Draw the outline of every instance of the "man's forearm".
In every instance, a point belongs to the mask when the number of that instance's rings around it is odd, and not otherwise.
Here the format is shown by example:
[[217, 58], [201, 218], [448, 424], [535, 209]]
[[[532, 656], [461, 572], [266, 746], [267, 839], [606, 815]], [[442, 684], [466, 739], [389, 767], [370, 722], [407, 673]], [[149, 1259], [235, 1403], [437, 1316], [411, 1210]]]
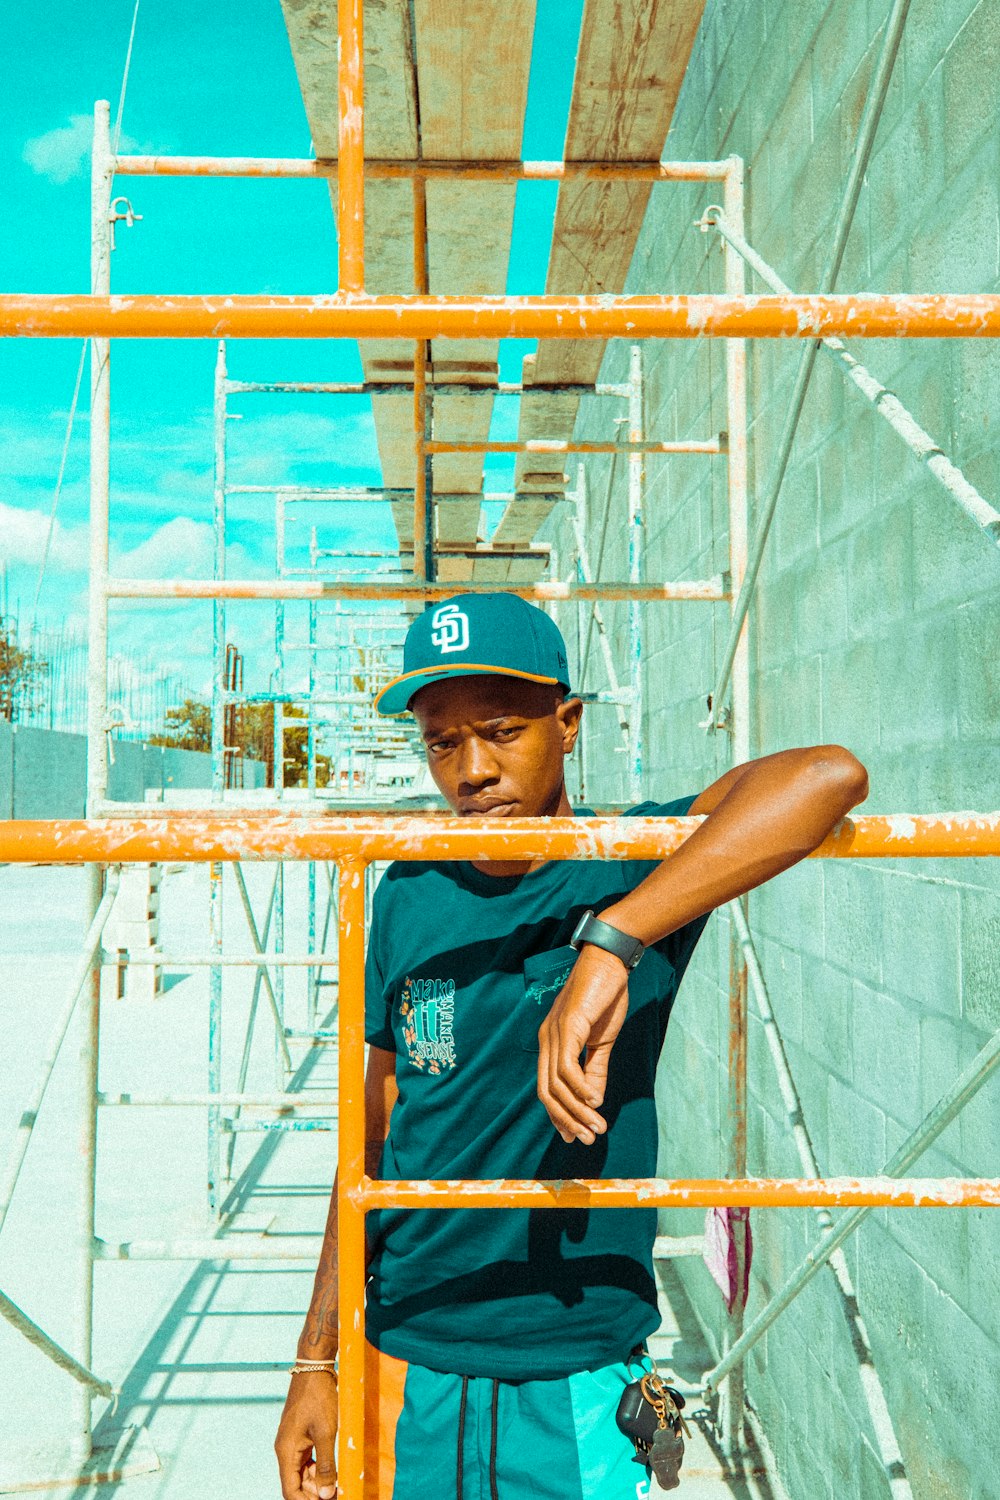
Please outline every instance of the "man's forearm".
[[842, 817], [868, 794], [867, 773], [849, 752], [819, 754], [804, 751], [797, 762], [752, 764], [684, 844], [623, 899], [602, 913], [603, 918], [647, 945], [789, 868], [818, 846]]
[[[339, 1345], [338, 1326], [339, 1297], [338, 1292], [339, 1249], [338, 1232], [338, 1203], [339, 1171], [335, 1175], [320, 1257], [315, 1278], [312, 1296], [298, 1344], [297, 1353], [301, 1359], [328, 1360], [336, 1357]], [[366, 1172], [373, 1177], [378, 1173], [376, 1153], [370, 1150], [366, 1155]], [[371, 1261], [372, 1251], [366, 1224], [365, 1247], [365, 1274]]]
[[314, 1282], [312, 1297], [298, 1344], [298, 1356], [303, 1359], [326, 1360], [335, 1358], [338, 1351], [338, 1198], [339, 1172], [335, 1177], [320, 1257]]

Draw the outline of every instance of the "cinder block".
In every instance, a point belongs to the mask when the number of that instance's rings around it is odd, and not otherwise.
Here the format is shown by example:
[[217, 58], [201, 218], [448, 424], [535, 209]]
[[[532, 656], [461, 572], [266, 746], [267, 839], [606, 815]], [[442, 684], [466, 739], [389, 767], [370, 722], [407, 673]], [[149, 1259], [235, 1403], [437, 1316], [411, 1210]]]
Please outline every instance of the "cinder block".
[[[912, 559], [909, 510], [904, 504], [876, 510], [851, 530], [848, 556], [847, 587], [851, 636], [855, 638], [870, 636], [876, 623], [879, 630], [896, 615], [909, 612], [912, 595], [913, 563]], [[903, 656], [894, 663], [894, 670], [899, 673], [913, 657]], [[870, 466], [871, 456], [867, 451], [865, 455]]]
[[925, 91], [935, 71], [940, 69], [943, 58], [957, 35], [981, 0], [950, 0], [947, 5], [917, 6], [911, 7], [903, 34], [901, 56], [897, 66], [903, 65], [908, 95], [911, 99], [918, 97]]
[[884, 942], [884, 923], [877, 872], [865, 870], [856, 863], [849, 865], [829, 860], [823, 867], [823, 915], [825, 935], [824, 950], [826, 961], [833, 966], [838, 966], [871, 984], [880, 985], [882, 977]]
[[[889, 1235], [918, 1263], [935, 1285], [963, 1304], [967, 1304], [969, 1283], [969, 1259], [967, 1221], [965, 1211], [930, 1212], [901, 1212], [891, 1215], [889, 1221]], [[922, 1172], [926, 1169], [922, 1162], [914, 1170]]]
[[951, 1417], [956, 1434], [963, 1425], [966, 1433], [961, 1452], [974, 1458], [981, 1444], [988, 1447], [995, 1414], [994, 1403], [969, 1400], [969, 1391], [995, 1391], [996, 1369], [996, 1346], [945, 1292], [933, 1287], [926, 1297], [925, 1311], [929, 1346], [934, 1350], [932, 1373], [937, 1401], [936, 1410]]
[[973, 170], [965, 169], [960, 178], [949, 179], [949, 190], [934, 218], [914, 230], [909, 249], [912, 283], [915, 290], [932, 291], [978, 292], [992, 289], [1000, 268], [1000, 226], [998, 222], [997, 186], [991, 178], [984, 179], [978, 164]]
[[[995, 741], [1000, 717], [1000, 588], [994, 592], [964, 604], [958, 609], [958, 620], [956, 665], [959, 725], [963, 737]], [[984, 566], [989, 576], [996, 572], [1000, 584], [1000, 567], [984, 558]]]
[[957, 1017], [959, 1010], [959, 895], [954, 886], [939, 884], [910, 867], [895, 873], [885, 870], [879, 883], [879, 898], [884, 916], [881, 929], [884, 987], [900, 1000], [912, 1003], [916, 1018], [929, 1010], [944, 1016]]
[[1000, 1027], [1000, 888], [995, 891], [967, 887], [960, 892], [961, 937], [962, 1013], [979, 1031], [992, 1033]]
[[880, 1172], [887, 1159], [885, 1114], [878, 1106], [860, 1097], [855, 1090], [831, 1076], [829, 1088], [828, 1115], [828, 1134], [830, 1149], [828, 1172], [832, 1175], [861, 1175]]
[[[919, 1018], [919, 1035], [921, 1090], [920, 1108], [923, 1115], [929, 1112], [950, 1088], [978, 1050], [978, 1040], [966, 1026], [943, 1017], [926, 1014]], [[941, 1149], [957, 1154], [961, 1153], [959, 1125], [953, 1121], [938, 1139]]]
[[[958, 174], [978, 139], [995, 128], [997, 97], [997, 80], [1000, 76], [1000, 14], [992, 0], [980, 0], [945, 52], [942, 63], [945, 111], [944, 134], [947, 168], [952, 175]], [[980, 88], [975, 87], [975, 80], [983, 80]]]
[[869, 1216], [856, 1235], [857, 1255], [856, 1293], [870, 1333], [876, 1365], [888, 1389], [898, 1388], [898, 1382], [889, 1383], [897, 1361], [906, 1371], [906, 1385], [916, 1401], [927, 1393], [926, 1359], [928, 1340], [926, 1299], [931, 1283], [921, 1267]]
[[[804, 1032], [802, 970], [802, 958], [792, 945], [777, 942], [765, 937], [757, 948], [771, 1006], [781, 1035], [786, 1044], [801, 1043]], [[755, 1004], [751, 994], [750, 1007], [755, 1011]]]
[[[799, 948], [801, 952], [821, 956], [824, 952], [824, 912], [822, 896], [822, 873], [814, 863], [792, 867], [768, 883], [766, 930], [779, 941]], [[764, 890], [755, 891], [752, 900], [764, 902]]]
[[971, 1176], [996, 1176], [997, 1119], [1000, 1112], [1000, 1079], [995, 1072], [978, 1093], [963, 1108], [958, 1118], [961, 1158]]
[[969, 1297], [963, 1308], [985, 1335], [996, 1343], [1000, 1343], [1000, 1301], [995, 1294], [1000, 1281], [1000, 1240], [997, 1236], [995, 1217], [989, 1209], [970, 1209], [962, 1211], [968, 1238], [968, 1263]]
[[[799, 577], [800, 595], [808, 605], [812, 605], [811, 594], [815, 592], [808, 583], [802, 588], [802, 572], [810, 568], [818, 545], [819, 482], [814, 456], [808, 455], [786, 476], [776, 512], [773, 532], [770, 542], [772, 564], [786, 576]], [[804, 623], [808, 623], [816, 615], [814, 606], [804, 613]], [[813, 646], [815, 637], [811, 636], [802, 645]], [[835, 568], [836, 560], [831, 558], [831, 567]]]
[[850, 973], [827, 959], [822, 960], [810, 954], [802, 957], [803, 1015], [803, 1041], [811, 1056], [831, 1074], [846, 1082], [851, 1079], [854, 1049], [853, 1030], [855, 1007], [852, 995], [852, 981]]
[[853, 986], [854, 1083], [860, 1092], [898, 1120], [917, 1122], [920, 1105], [920, 1082], [918, 1014], [893, 1000], [883, 992], [876, 991], [855, 980]]
[[[830, 649], [824, 657], [822, 716], [822, 742], [843, 744], [874, 770], [879, 764], [879, 749], [881, 730], [881, 702], [876, 645], [872, 639], [854, 640], [845, 649], [840, 638], [835, 632], [829, 638]], [[868, 810], [867, 803], [855, 810], [860, 815]], [[840, 576], [838, 585], [843, 592], [843, 580]]]
[[890, 627], [879, 643], [877, 657], [881, 671], [882, 742], [886, 747], [931, 745], [941, 748], [943, 742], [954, 743], [958, 734], [958, 716], [955, 691], [955, 669], [958, 635], [955, 621], [948, 611], [940, 611], [922, 620], [909, 623], [902, 620]]

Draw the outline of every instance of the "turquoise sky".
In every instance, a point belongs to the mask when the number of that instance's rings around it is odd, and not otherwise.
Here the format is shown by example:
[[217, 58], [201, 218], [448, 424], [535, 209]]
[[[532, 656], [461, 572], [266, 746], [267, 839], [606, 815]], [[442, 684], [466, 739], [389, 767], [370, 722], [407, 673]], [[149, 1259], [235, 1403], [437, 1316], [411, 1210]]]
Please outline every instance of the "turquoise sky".
[[[5, 107], [0, 118], [0, 285], [5, 291], [87, 291], [89, 282], [89, 140], [94, 99], [109, 98], [115, 115], [134, 0], [51, 0], [43, 7], [16, 5], [6, 15]], [[278, 0], [141, 0], [123, 123], [122, 149], [184, 153], [311, 155], [309, 133]], [[116, 185], [143, 218], [131, 231], [120, 227], [111, 278], [115, 291], [311, 293], [336, 285], [336, 238], [324, 183], [120, 179]], [[211, 566], [211, 389], [215, 347], [207, 342], [121, 342], [112, 347], [112, 545], [115, 570], [132, 576], [207, 575]], [[45, 340], [0, 340], [0, 558], [7, 563], [8, 603], [28, 625], [80, 352], [80, 343]], [[378, 482], [373, 429], [365, 403], [344, 398], [255, 398], [233, 407], [245, 416], [230, 429], [232, 476], [243, 481]], [[540, 0], [523, 149], [528, 157], [561, 157], [583, 0]], [[86, 374], [37, 618], [43, 628], [86, 617], [87, 381]], [[208, 606], [113, 607], [112, 647], [144, 652], [201, 688], [208, 684]], [[239, 378], [349, 378], [359, 372], [356, 345], [270, 341], [230, 344], [230, 371]], [[543, 291], [556, 189], [554, 183], [520, 185], [508, 290]], [[273, 569], [271, 521], [233, 506], [229, 572], [268, 575]], [[231, 633], [264, 670], [273, 611], [248, 605], [230, 610]], [[510, 341], [501, 349], [503, 375], [516, 379], [527, 344]], [[498, 403], [494, 436], [513, 432], [513, 402]], [[499, 460], [491, 473], [490, 488], [511, 478], [510, 462]], [[344, 540], [362, 516], [346, 516]]]

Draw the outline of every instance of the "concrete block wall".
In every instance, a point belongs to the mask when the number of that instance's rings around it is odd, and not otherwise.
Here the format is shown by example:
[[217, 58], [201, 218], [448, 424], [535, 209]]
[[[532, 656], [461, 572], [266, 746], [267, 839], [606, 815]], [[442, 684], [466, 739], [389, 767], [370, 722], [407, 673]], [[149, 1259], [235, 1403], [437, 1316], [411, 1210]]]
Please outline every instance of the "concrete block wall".
[[[1000, 805], [1000, 555], [820, 353], [767, 549], [752, 621], [752, 756], [808, 743], [845, 743], [868, 765], [872, 790], [863, 812], [991, 809]], [[995, 861], [805, 862], [750, 896], [750, 923], [823, 1172], [876, 1172], [1000, 1022], [1000, 872]], [[890, 0], [709, 0], [665, 152], [671, 158], [745, 157], [749, 239], [795, 289], [817, 286]], [[914, 0], [837, 289], [863, 291], [997, 291], [1000, 272], [1000, 0]], [[995, 1444], [1000, 1410], [1000, 1220], [989, 1210], [876, 1211], [845, 1247], [916, 1500], [996, 1500]], [[747, 1362], [748, 1384], [792, 1500], [888, 1498], [846, 1325], [827, 1271], [774, 1324]], [[705, 786], [729, 764], [727, 739], [698, 729], [728, 627], [726, 606], [669, 603], [644, 609], [645, 796], [665, 799]], [[661, 1172], [681, 1176], [714, 1176], [723, 1164], [729, 920], [714, 916], [683, 985], [660, 1066]], [[994, 504], [1000, 496], [1000, 350], [993, 341], [884, 341], [852, 345]], [[725, 460], [681, 457], [646, 462], [645, 578], [705, 578], [727, 566]], [[697, 184], [656, 188], [629, 279], [630, 292], [721, 290], [719, 242], [690, 227], [718, 193]], [[652, 437], [705, 436], [726, 426], [722, 344], [670, 341], [645, 347], [646, 432]], [[751, 515], [768, 482], [801, 347], [764, 340], [750, 346]], [[753, 1174], [801, 1176], [758, 1021], [750, 1020], [749, 1162]], [[919, 1163], [920, 1175], [996, 1175], [1000, 1079], [994, 1078]], [[750, 1317], [776, 1292], [818, 1233], [811, 1211], [757, 1212]], [[605, 579], [627, 577], [625, 468], [599, 460], [588, 469], [587, 544]], [[625, 769], [613, 709], [588, 708], [587, 795], [591, 801], [625, 801]], [[702, 1264], [678, 1263], [698, 1315], [718, 1340], [724, 1327], [720, 1297]], [[606, 436], [617, 413], [610, 401], [584, 402], [579, 435]], [[619, 672], [628, 679], [624, 606], [606, 609]], [[567, 577], [573, 553], [567, 526], [550, 528]], [[605, 377], [625, 377], [628, 350], [611, 346]], [[697, 1230], [701, 1214], [664, 1216], [668, 1233]], [[595, 643], [585, 688], [606, 685]], [[575, 650], [577, 614], [564, 605], [558, 615]]]
[[[0, 818], [49, 819], [71, 819], [84, 817], [86, 800], [86, 736], [0, 722]], [[148, 791], [159, 793], [211, 787], [211, 757], [207, 753], [147, 745], [140, 742], [114, 740], [114, 760], [109, 764], [108, 792], [112, 801], [143, 803]], [[262, 762], [247, 761], [244, 766], [244, 786], [249, 789], [266, 785], [266, 768]]]
[[28, 819], [76, 819], [84, 816], [86, 796], [86, 741], [84, 736], [15, 725], [12, 732], [13, 750], [13, 784], [12, 817]]
[[0, 720], [0, 818], [7, 819], [13, 817], [13, 729], [5, 720]]

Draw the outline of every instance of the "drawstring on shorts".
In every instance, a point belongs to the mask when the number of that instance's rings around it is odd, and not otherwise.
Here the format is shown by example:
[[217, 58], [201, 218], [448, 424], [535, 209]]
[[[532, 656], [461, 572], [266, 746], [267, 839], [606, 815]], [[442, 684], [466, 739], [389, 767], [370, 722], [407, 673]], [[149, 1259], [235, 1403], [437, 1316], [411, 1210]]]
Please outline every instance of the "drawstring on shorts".
[[[491, 1500], [499, 1500], [496, 1473], [499, 1380], [494, 1377], [491, 1407], [491, 1433], [489, 1475]], [[463, 1500], [463, 1456], [465, 1423], [469, 1376], [463, 1375], [458, 1427], [456, 1481], [456, 1500]]]
[[491, 1431], [490, 1470], [489, 1474], [490, 1482], [491, 1500], [498, 1500], [498, 1493], [496, 1475], [497, 1424], [499, 1380], [494, 1379], [493, 1384], [491, 1415]]
[[459, 1415], [457, 1454], [456, 1500], [463, 1500], [462, 1491], [463, 1461], [464, 1431], [468, 1384], [469, 1376], [463, 1376]]

